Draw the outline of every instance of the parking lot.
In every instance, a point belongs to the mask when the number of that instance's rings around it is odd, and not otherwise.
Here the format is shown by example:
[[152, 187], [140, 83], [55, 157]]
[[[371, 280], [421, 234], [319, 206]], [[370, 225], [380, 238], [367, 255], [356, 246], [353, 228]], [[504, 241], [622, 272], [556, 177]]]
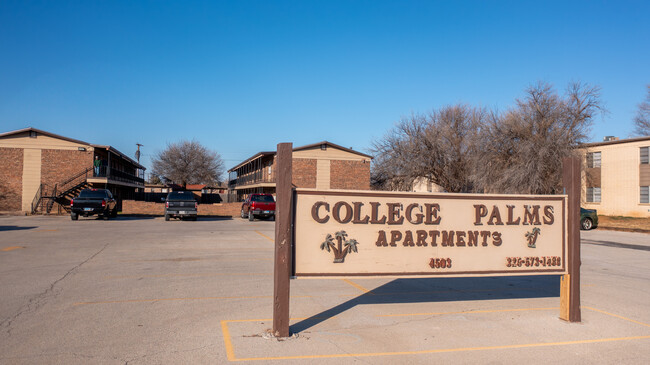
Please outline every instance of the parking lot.
[[274, 222], [200, 217], [198, 222], [174, 220], [166, 223], [162, 217], [122, 217], [107, 221], [87, 217], [73, 222], [69, 217], [43, 216], [0, 216], [0, 363], [17, 364], [89, 364], [226, 363], [230, 361], [257, 363], [368, 363], [372, 364], [489, 363], [603, 363], [650, 363], [650, 234], [596, 230], [582, 233], [582, 324], [569, 324], [559, 319], [559, 276], [538, 276], [474, 278], [358, 279], [303, 279], [291, 281], [291, 320], [294, 337], [280, 341], [268, 337], [266, 331], [272, 327]]

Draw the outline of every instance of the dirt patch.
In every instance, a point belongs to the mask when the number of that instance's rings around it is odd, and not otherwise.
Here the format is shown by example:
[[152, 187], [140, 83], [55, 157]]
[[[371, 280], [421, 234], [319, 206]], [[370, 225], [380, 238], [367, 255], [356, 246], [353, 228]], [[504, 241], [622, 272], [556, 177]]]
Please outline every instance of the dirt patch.
[[598, 218], [599, 222], [598, 227], [599, 229], [614, 230], [637, 232], [650, 233], [650, 218], [637, 218], [633, 217], [611, 216], [603, 216], [599, 215]]

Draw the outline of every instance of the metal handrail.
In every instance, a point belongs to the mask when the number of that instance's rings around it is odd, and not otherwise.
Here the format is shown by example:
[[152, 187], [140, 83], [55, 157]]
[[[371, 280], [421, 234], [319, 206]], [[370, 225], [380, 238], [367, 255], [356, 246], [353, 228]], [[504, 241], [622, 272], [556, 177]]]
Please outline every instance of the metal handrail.
[[[55, 199], [57, 198], [51, 198], [48, 203], [46, 209], [46, 213], [49, 214], [55, 202]], [[56, 197], [57, 195], [57, 185], [56, 183], [53, 189], [52, 196], [52, 197]]]
[[110, 167], [104, 166], [100, 166], [98, 173], [93, 174], [94, 177], [105, 177], [108, 179], [125, 182], [131, 183], [135, 183], [144, 184], [144, 179], [132, 174]]
[[36, 210], [42, 198], [42, 194], [43, 184], [40, 184], [35, 196], [32, 201], [31, 206], [31, 214], [37, 213], [36, 212]]
[[81, 171], [72, 177], [60, 183], [61, 186], [63, 187], [68, 184], [84, 175], [87, 179], [88, 172], [94, 168], [92, 166]]
[[258, 183], [263, 183], [265, 182], [272, 183], [276, 182], [275, 176], [267, 174], [264, 170], [258, 170], [253, 172], [252, 172], [245, 175], [229, 181], [229, 185], [233, 185], [240, 186]]

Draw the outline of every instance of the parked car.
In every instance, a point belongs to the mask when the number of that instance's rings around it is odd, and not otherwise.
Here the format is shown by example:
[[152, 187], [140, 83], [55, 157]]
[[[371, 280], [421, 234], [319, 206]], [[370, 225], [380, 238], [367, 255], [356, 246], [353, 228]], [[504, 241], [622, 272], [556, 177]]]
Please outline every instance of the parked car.
[[275, 219], [275, 198], [270, 194], [252, 194], [242, 203], [241, 214], [241, 218], [248, 218], [250, 222], [256, 218], [254, 217], [262, 218]]
[[597, 210], [580, 208], [580, 215], [581, 213], [580, 222], [580, 226], [582, 230], [588, 230], [593, 229], [598, 227], [598, 221]]
[[72, 220], [78, 220], [79, 215], [83, 215], [85, 217], [91, 216], [96, 214], [106, 220], [107, 220], [111, 217], [117, 217], [117, 203], [108, 189], [85, 189], [80, 192], [79, 196], [71, 200], [70, 204]]
[[165, 209], [165, 220], [168, 221], [172, 217], [181, 219], [186, 218], [196, 221], [198, 214], [198, 204], [192, 192], [188, 191], [173, 191], [168, 194], [166, 198]]

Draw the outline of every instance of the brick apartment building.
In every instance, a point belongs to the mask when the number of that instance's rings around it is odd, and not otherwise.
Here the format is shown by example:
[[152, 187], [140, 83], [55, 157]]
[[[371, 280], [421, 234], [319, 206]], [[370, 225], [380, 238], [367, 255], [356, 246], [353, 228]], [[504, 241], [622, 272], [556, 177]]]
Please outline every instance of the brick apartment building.
[[605, 142], [583, 144], [581, 148], [586, 165], [582, 181], [582, 207], [590, 209], [597, 209], [599, 214], [644, 217], [650, 217], [650, 136], [638, 138], [621, 140], [609, 137]]
[[[132, 199], [137, 189], [144, 188], [144, 167], [111, 146], [93, 144], [58, 135], [30, 127], [0, 134], [0, 207], [0, 211], [49, 212], [53, 209], [59, 211], [68, 208], [70, 200], [83, 188], [108, 188], [119, 202], [123, 199]], [[96, 170], [93, 165], [96, 157], [100, 165]]]
[[[332, 189], [355, 190], [370, 190], [370, 166], [371, 156], [328, 142], [324, 141], [319, 143], [293, 148], [292, 174], [293, 186], [301, 188], [313, 188], [325, 190]], [[250, 193], [266, 193], [275, 194], [276, 178], [276, 151], [258, 153], [228, 170], [229, 176], [229, 201], [243, 201]]]

